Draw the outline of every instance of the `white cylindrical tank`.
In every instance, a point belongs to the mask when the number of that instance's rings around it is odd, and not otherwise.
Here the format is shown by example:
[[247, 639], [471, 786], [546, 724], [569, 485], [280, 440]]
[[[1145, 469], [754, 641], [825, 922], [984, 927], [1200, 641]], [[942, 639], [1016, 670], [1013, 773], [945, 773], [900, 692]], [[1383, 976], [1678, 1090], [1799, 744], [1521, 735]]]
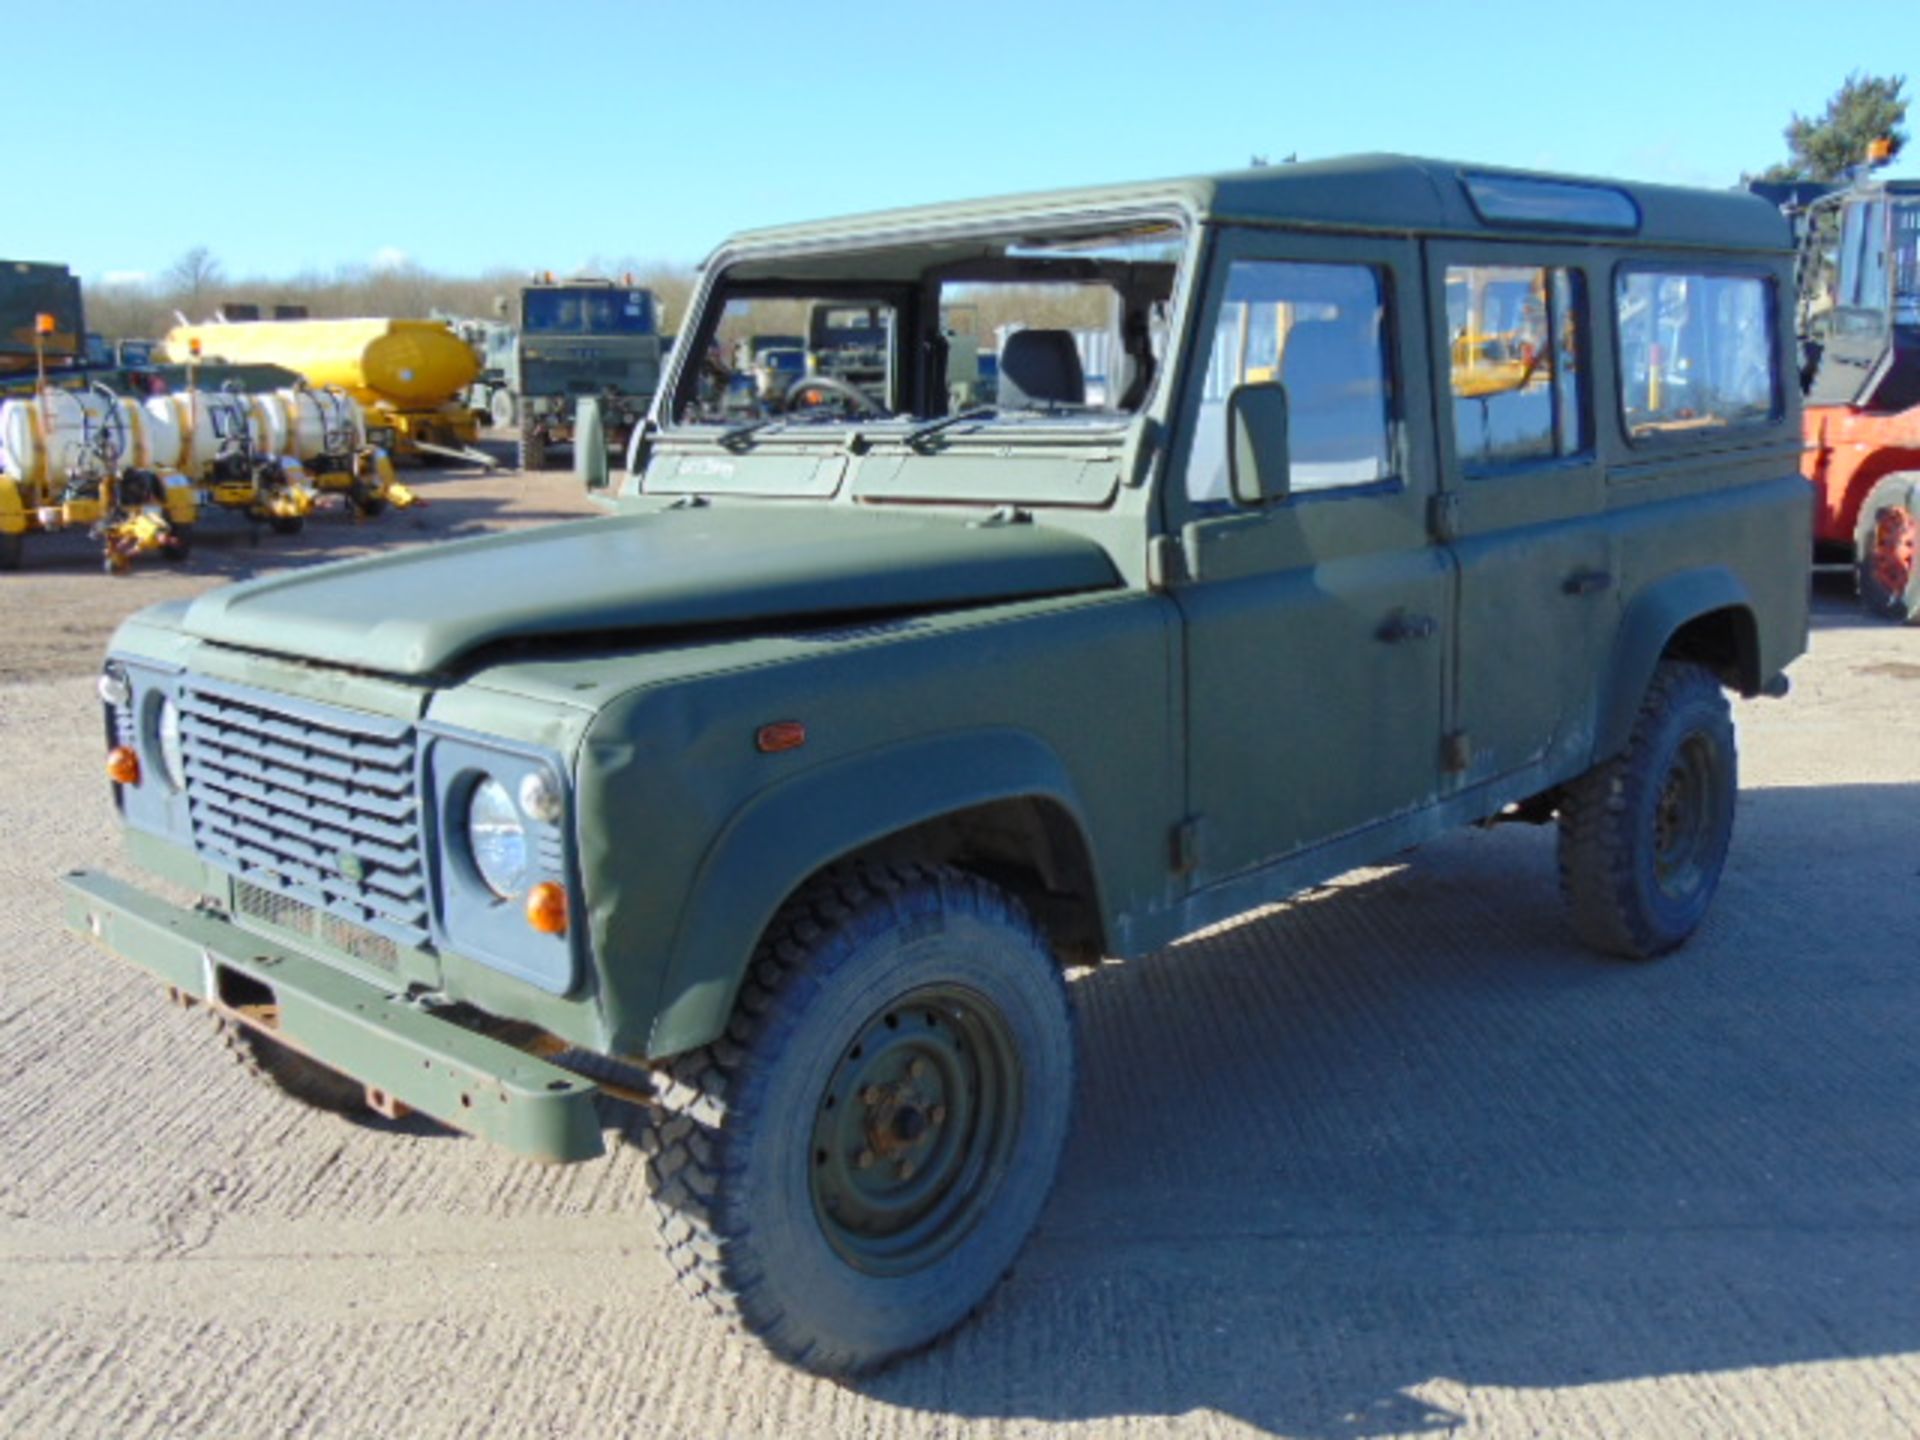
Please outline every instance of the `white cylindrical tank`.
[[137, 410], [141, 459], [138, 463], [152, 469], [176, 469], [180, 465], [183, 434], [181, 416], [173, 402], [174, 397], [161, 395], [148, 398]]
[[281, 390], [270, 397], [283, 414], [290, 454], [304, 463], [324, 454], [353, 453], [365, 447], [365, 416], [357, 402], [343, 391], [336, 389], [319, 390], [301, 387]]
[[[259, 458], [286, 453], [287, 417], [273, 397], [213, 391], [197, 391], [150, 397], [144, 407], [153, 465], [170, 464], [198, 479], [223, 450], [244, 437]], [[170, 443], [173, 459], [168, 462], [163, 451]]]
[[36, 397], [8, 400], [0, 404], [0, 441], [7, 475], [22, 483], [48, 483], [64, 476], [99, 453], [96, 447], [103, 434], [109, 441], [109, 449], [120, 465], [138, 464], [136, 434], [137, 425], [120, 399], [93, 391], [49, 390]]

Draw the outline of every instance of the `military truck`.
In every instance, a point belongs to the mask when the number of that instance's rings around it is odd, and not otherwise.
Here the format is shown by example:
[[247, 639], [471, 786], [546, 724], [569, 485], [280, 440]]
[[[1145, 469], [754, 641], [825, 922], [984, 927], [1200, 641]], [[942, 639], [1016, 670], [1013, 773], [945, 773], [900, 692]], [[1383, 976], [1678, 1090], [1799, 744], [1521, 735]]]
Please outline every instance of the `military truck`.
[[[194, 909], [100, 873], [67, 878], [68, 922], [204, 1008], [247, 1064], [308, 1105], [353, 1113], [417, 1111], [550, 1162], [602, 1153], [601, 1093], [632, 1099], [666, 1256], [700, 1302], [799, 1366], [853, 1373], [936, 1339], [975, 1309], [1018, 1254], [1051, 1188], [1074, 1106], [1075, 1048], [1067, 969], [1155, 953], [1181, 937], [1461, 826], [1508, 820], [1554, 825], [1570, 928], [1599, 953], [1645, 961], [1681, 947], [1704, 917], [1730, 854], [1738, 771], [1728, 695], [1779, 695], [1807, 636], [1809, 514], [1791, 350], [1792, 251], [1783, 219], [1756, 197], [1376, 156], [884, 214], [739, 234], [713, 255], [624, 477], [590, 477], [609, 516], [266, 577], [142, 612], [116, 634], [101, 682], [114, 797], [134, 863], [205, 899]], [[720, 334], [776, 333], [775, 315], [825, 301], [884, 313], [884, 386], [817, 376], [777, 414], [741, 420], [711, 376]], [[1038, 322], [1061, 286], [1092, 287], [1114, 316], [1113, 374], [1090, 402], [1072, 333], [1032, 322], [1005, 342], [994, 408], [952, 409], [939, 318], [950, 286]], [[1448, 295], [1526, 297], [1492, 315]]]
[[549, 273], [524, 287], [512, 303], [510, 323], [462, 327], [481, 351], [483, 375], [470, 392], [471, 403], [498, 427], [519, 426], [519, 464], [524, 471], [545, 468], [551, 446], [572, 444], [576, 406], [583, 396], [596, 399], [609, 444], [623, 445], [633, 425], [643, 416], [658, 384], [663, 354], [657, 299], [648, 289], [585, 275], [556, 281]]

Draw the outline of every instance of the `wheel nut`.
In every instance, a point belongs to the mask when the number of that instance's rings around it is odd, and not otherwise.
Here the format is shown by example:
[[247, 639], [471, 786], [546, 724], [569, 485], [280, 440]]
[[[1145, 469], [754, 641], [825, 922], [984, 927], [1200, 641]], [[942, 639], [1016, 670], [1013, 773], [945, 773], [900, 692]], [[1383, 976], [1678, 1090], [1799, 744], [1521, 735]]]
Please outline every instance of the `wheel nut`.
[[934, 1105], [929, 1112], [929, 1117], [932, 1123], [936, 1125], [944, 1123], [947, 1113], [946, 1107], [942, 1105]]
[[916, 1167], [911, 1160], [903, 1160], [897, 1165], [896, 1170], [897, 1177], [903, 1181], [911, 1179]]
[[916, 1058], [910, 1064], [908, 1070], [909, 1076], [914, 1079], [921, 1079], [925, 1077], [928, 1067], [924, 1059]]
[[866, 1169], [874, 1165], [875, 1157], [871, 1150], [863, 1148], [854, 1156], [854, 1162], [857, 1168]]
[[858, 1096], [861, 1103], [871, 1106], [877, 1104], [882, 1099], [880, 1089], [872, 1084], [862, 1088]]

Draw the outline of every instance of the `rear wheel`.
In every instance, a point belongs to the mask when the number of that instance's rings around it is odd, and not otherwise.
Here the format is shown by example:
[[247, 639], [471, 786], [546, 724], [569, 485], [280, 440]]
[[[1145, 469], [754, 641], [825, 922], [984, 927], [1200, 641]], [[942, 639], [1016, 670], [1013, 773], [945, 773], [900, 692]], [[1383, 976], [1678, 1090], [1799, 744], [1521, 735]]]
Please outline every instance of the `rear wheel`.
[[1558, 865], [1571, 925], [1583, 942], [1604, 952], [1638, 960], [1658, 956], [1680, 946], [1701, 922], [1717, 887], [1729, 846], [1737, 791], [1737, 761], [1730, 709], [1716, 676], [1697, 663], [1663, 660], [1648, 689], [1626, 750], [1565, 787], [1560, 808]]
[[1902, 472], [1883, 477], [1869, 493], [1862, 506], [1856, 530], [1856, 567], [1858, 590], [1863, 608], [1877, 616], [1904, 622], [1920, 619], [1920, 473]]
[[169, 562], [182, 564], [190, 557], [193, 537], [193, 525], [177, 523], [170, 526], [168, 538], [161, 548], [162, 558]]
[[286, 536], [297, 535], [303, 531], [305, 520], [303, 516], [272, 515], [268, 517], [269, 528], [276, 534]]
[[370, 1115], [363, 1085], [267, 1036], [258, 1029], [214, 1011], [214, 1022], [226, 1049], [247, 1073], [313, 1108], [348, 1116]]
[[0, 533], [0, 572], [18, 571], [22, 567], [24, 548], [24, 534]]
[[686, 1288], [783, 1358], [823, 1374], [857, 1373], [931, 1342], [964, 1320], [989, 1294], [1021, 1249], [1053, 1183], [1070, 1116], [1074, 1042], [1063, 978], [1046, 942], [1014, 900], [980, 879], [942, 866], [842, 866], [807, 887], [781, 911], [757, 952], [725, 1039], [674, 1061], [648, 1122], [649, 1182], [668, 1258]]

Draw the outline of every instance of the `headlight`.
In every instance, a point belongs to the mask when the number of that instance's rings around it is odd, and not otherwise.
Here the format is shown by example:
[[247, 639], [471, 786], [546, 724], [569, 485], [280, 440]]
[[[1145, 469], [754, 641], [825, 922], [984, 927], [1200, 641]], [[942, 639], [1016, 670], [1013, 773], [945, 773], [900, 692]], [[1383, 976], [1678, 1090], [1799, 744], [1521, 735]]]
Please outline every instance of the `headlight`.
[[529, 850], [524, 822], [506, 787], [489, 776], [475, 786], [468, 804], [466, 831], [468, 852], [481, 879], [499, 898], [510, 899], [526, 889], [529, 869]]
[[156, 733], [165, 779], [175, 791], [184, 790], [186, 782], [180, 713], [174, 699], [166, 698], [161, 701], [156, 724]]

